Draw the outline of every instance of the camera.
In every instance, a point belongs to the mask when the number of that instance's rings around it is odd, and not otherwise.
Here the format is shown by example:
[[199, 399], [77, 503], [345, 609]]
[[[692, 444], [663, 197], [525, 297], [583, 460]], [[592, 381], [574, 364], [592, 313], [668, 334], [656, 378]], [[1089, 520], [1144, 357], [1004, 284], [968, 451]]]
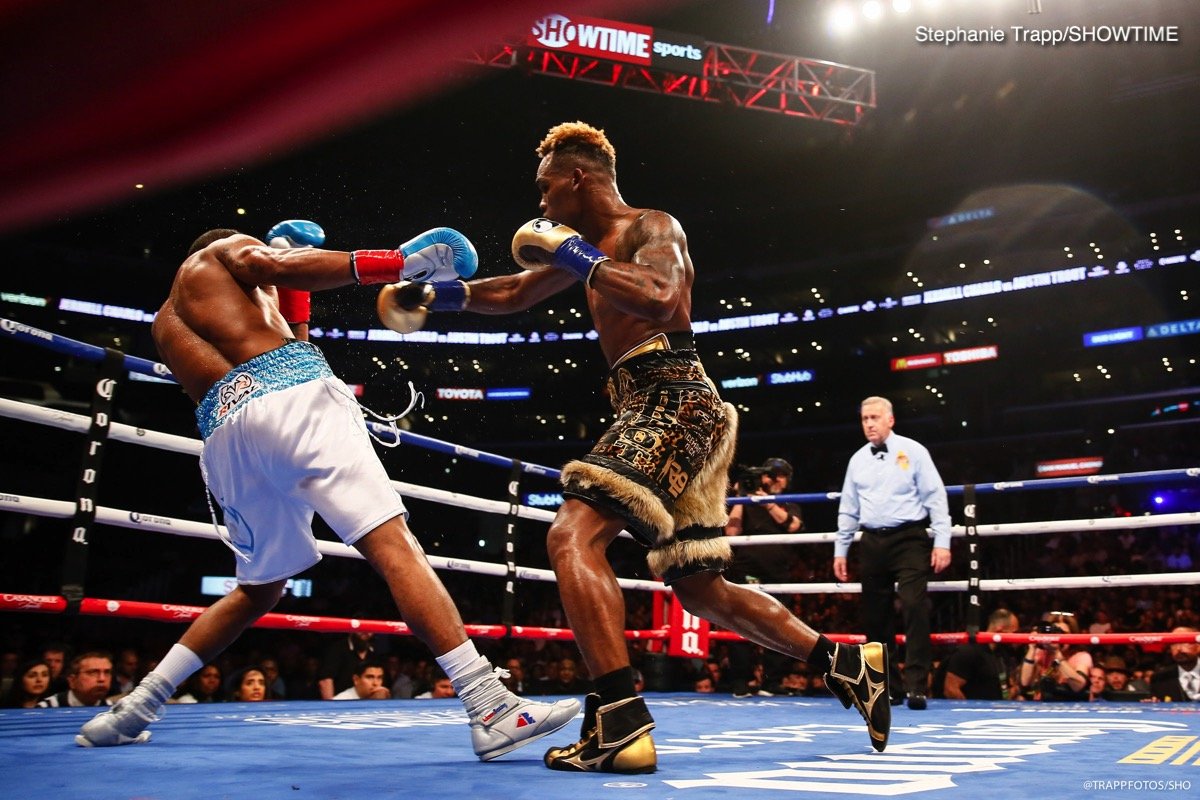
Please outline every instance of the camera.
[[1063, 630], [1057, 625], [1053, 623], [1043, 622], [1045, 623], [1040, 623], [1034, 627], [1034, 632], [1041, 634], [1062, 634]]
[[737, 488], [739, 496], [748, 496], [754, 493], [763, 486], [763, 477], [768, 474], [766, 468], [754, 466], [749, 466], [738, 464], [733, 468], [733, 481]]

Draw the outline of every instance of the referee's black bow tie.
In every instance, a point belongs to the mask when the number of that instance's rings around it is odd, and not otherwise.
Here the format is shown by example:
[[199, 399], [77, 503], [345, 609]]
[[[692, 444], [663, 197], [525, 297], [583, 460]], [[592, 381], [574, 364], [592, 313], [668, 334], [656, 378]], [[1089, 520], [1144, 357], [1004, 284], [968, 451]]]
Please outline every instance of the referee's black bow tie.
[[888, 450], [886, 443], [882, 443], [877, 446], [871, 445], [871, 454], [872, 456], [876, 455], [880, 453], [886, 453]]

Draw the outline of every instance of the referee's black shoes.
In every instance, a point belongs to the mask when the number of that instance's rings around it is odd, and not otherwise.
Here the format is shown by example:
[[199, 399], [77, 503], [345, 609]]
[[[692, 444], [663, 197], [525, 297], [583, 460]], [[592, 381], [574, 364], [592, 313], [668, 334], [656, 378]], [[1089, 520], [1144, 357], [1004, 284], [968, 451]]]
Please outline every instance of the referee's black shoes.
[[825, 683], [831, 692], [846, 708], [855, 707], [866, 722], [872, 745], [875, 750], [881, 752], [886, 748], [890, 728], [891, 714], [887, 652], [885, 647], [876, 641], [861, 645], [835, 644], [835, 651], [830, 670], [825, 676]]

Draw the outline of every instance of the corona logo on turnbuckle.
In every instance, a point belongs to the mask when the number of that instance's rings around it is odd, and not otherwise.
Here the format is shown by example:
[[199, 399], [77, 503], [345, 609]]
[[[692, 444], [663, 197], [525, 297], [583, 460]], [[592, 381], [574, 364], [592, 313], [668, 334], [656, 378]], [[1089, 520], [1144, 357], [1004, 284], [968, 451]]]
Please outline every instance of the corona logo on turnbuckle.
[[220, 387], [218, 394], [217, 418], [221, 419], [229, 413], [240, 403], [252, 395], [260, 387], [249, 372], [241, 372]]
[[106, 400], [112, 399], [116, 383], [114, 379], [105, 378], [97, 382], [96, 387], [96, 391], [99, 396]]

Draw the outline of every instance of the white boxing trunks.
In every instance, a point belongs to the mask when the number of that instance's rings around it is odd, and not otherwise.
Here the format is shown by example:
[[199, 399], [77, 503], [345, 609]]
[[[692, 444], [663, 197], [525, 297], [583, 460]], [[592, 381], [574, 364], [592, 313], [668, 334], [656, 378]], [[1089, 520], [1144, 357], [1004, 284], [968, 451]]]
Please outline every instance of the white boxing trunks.
[[373, 448], [359, 405], [348, 387], [331, 372], [321, 352], [310, 343], [295, 341], [258, 356], [234, 368], [210, 389], [195, 413], [204, 442], [200, 464], [206, 484], [224, 511], [229, 546], [238, 554], [237, 582], [256, 585], [289, 578], [321, 560], [312, 532], [312, 515], [317, 512], [348, 546], [384, 522], [407, 511]]

